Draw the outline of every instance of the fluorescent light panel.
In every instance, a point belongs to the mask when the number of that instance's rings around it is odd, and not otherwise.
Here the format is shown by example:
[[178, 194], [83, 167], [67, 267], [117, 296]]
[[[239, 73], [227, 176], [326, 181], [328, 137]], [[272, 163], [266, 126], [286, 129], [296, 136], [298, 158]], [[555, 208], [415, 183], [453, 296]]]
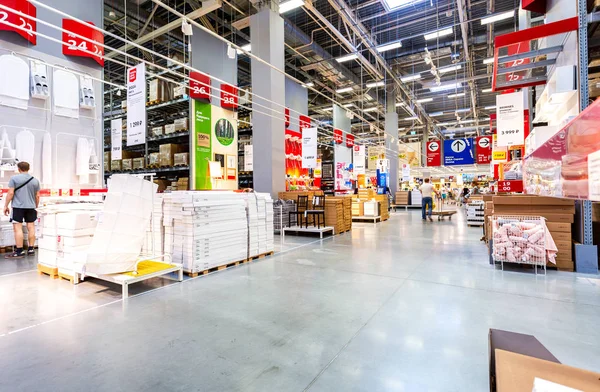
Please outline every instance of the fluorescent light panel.
[[463, 67], [459, 64], [451, 66], [448, 67], [438, 68], [439, 73], [442, 74], [450, 72], [457, 70], [459, 70]]
[[481, 92], [484, 93], [488, 93], [492, 92], [492, 89], [490, 88], [486, 88], [488, 89], [482, 89]]
[[438, 86], [430, 87], [430, 91], [433, 92], [437, 92], [450, 90], [454, 90], [460, 88], [462, 88], [462, 84], [459, 82], [455, 83], [451, 83], [445, 84]]
[[340, 94], [352, 91], [354, 89], [351, 87], [345, 87], [347, 88], [343, 88], [336, 90], [336, 93]]
[[421, 79], [421, 75], [419, 74], [414, 74], [416, 75], [412, 75], [404, 77], [401, 78], [401, 81], [405, 83]]
[[464, 97], [465, 95], [464, 91], [463, 93], [452, 94], [448, 95], [448, 98], [453, 98]]
[[392, 10], [396, 8], [414, 3], [415, 3], [422, 0], [383, 0], [383, 1], [387, 6], [390, 10]]
[[311, 87], [315, 86], [314, 85], [314, 83], [312, 82], [308, 82], [310, 83], [303, 84], [302, 87], [306, 88]]
[[436, 117], [444, 115], [444, 112], [433, 112], [435, 113], [430, 113], [429, 116], [432, 117]]
[[405, 118], [404, 117], [404, 121], [413, 121], [418, 119], [418, 117], [414, 116]]
[[328, 108], [324, 108], [321, 110], [328, 111], [333, 111], [333, 107], [326, 107]]
[[340, 57], [335, 60], [339, 63], [341, 63], [346, 62], [354, 60], [358, 58], [358, 55], [354, 53], [344, 56]]
[[483, 25], [488, 24], [507, 19], [514, 17], [515, 12], [516, 11], [512, 10], [510, 11], [490, 16], [486, 18], [481, 19], [481, 25]]
[[461, 109], [457, 109], [456, 108], [455, 113], [460, 113], [469, 112], [472, 110], [469, 108], [465, 108]]
[[[246, 50], [244, 51], [250, 52], [251, 50], [251, 44], [248, 44], [241, 46], [241, 49]], [[236, 49], [236, 53], [239, 55], [243, 55], [245, 53], [242, 50]]]
[[492, 105], [494, 106], [487, 106], [483, 109], [486, 110], [494, 110], [496, 109], [496, 105]]
[[368, 88], [380, 87], [385, 85], [385, 82], [383, 81], [379, 81], [377, 82], [367, 83], [366, 86]]
[[432, 102], [433, 100], [433, 98], [425, 98], [421, 99], [418, 99], [417, 102], [420, 103], [425, 103]]
[[494, 63], [494, 59], [492, 56], [491, 58], [487, 58], [483, 60], [483, 64], [492, 64]]
[[355, 107], [356, 106], [352, 103], [348, 103], [350, 104], [343, 104], [342, 106], [345, 108]]
[[279, 10], [279, 14], [283, 14], [292, 10], [300, 7], [304, 5], [304, 1], [302, 0], [288, 0], [288, 1], [281, 3], [280, 2]]
[[400, 41], [397, 42], [386, 44], [376, 47], [376, 50], [380, 53], [395, 49], [400, 48], [402, 45]]
[[371, 108], [367, 108], [363, 109], [363, 112], [373, 112], [378, 110], [378, 107], [369, 107]]
[[395, 103], [397, 104], [394, 106], [399, 107], [405, 106], [405, 103], [403, 102], [398, 102], [400, 103]]
[[453, 34], [453, 28], [449, 27], [451, 28], [442, 29], [434, 32], [424, 34], [424, 38], [426, 40], [430, 40], [443, 37], [449, 35]]

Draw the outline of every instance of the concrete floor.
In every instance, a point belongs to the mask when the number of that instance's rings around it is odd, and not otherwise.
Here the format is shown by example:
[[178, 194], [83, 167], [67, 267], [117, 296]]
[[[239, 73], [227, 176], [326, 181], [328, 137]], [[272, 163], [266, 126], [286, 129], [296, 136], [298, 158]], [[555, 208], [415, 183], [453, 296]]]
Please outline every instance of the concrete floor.
[[563, 363], [600, 372], [600, 279], [596, 276], [551, 272], [546, 276], [535, 276], [531, 271], [503, 272], [489, 265], [479, 229], [467, 227], [461, 216], [451, 222], [422, 223], [418, 211], [399, 212], [382, 224], [356, 223], [352, 232], [317, 242], [312, 238], [286, 236], [286, 244], [278, 244], [279, 253], [262, 261], [179, 283], [158, 279], [131, 288], [136, 296], [121, 302], [119, 287], [92, 281], [74, 287], [65, 281], [52, 280], [31, 270], [36, 263], [25, 259], [19, 262], [0, 261], [0, 391], [470, 391], [487, 391], [487, 331], [491, 327], [533, 334]]

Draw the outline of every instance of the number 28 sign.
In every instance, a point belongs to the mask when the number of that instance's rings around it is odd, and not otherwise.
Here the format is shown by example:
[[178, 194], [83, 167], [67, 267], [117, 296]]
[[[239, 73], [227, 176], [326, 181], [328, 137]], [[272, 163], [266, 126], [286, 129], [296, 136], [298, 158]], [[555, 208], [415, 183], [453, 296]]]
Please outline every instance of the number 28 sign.
[[[37, 35], [33, 33], [36, 32], [36, 23], [34, 20], [24, 17], [4, 8], [0, 8], [0, 30], [9, 31], [13, 31], [19, 34], [33, 45], [37, 45]], [[0, 0], [0, 4], [6, 7], [26, 15], [36, 18], [36, 7], [26, 0]], [[9, 24], [18, 26], [18, 28], [10, 25]]]
[[[69, 56], [89, 57], [93, 59], [102, 66], [104, 66], [104, 50], [102, 45], [104, 44], [104, 37], [102, 33], [92, 28], [74, 20], [68, 19], [63, 19], [62, 28], [70, 33], [63, 31], [62, 37], [63, 45], [63, 54]], [[94, 24], [90, 22], [85, 22], [91, 25]]]

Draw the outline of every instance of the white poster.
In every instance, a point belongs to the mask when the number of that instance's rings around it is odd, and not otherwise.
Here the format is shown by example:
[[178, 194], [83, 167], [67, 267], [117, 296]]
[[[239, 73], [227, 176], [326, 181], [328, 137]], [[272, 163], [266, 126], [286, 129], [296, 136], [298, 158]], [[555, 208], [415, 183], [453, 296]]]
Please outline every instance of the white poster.
[[302, 131], [302, 168], [308, 168], [313, 169], [317, 167], [317, 128], [304, 128]]
[[365, 146], [359, 145], [353, 145], [353, 171], [355, 175], [361, 174], [365, 174], [366, 170], [365, 164], [366, 158]]
[[253, 145], [249, 144], [245, 144], [247, 145], [244, 145], [244, 171], [253, 171]]
[[111, 120], [111, 160], [118, 160], [122, 159], [122, 142], [123, 144], [122, 135], [122, 119]]
[[128, 69], [127, 92], [127, 146], [137, 145], [145, 143], [146, 133], [146, 88], [145, 63], [141, 63], [134, 67]]
[[406, 164], [402, 164], [402, 182], [409, 182], [410, 180], [410, 174], [411, 168], [410, 164], [404, 163]]
[[506, 147], [515, 145], [524, 145], [524, 102], [523, 91], [519, 92], [497, 95], [496, 99], [497, 125], [497, 145], [500, 147]]

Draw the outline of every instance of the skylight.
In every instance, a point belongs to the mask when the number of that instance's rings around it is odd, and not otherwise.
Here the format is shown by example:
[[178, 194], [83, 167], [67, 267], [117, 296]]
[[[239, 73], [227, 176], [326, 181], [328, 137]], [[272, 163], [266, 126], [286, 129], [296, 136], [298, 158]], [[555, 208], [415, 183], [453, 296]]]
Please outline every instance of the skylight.
[[415, 4], [423, 1], [425, 0], [381, 0], [385, 7], [389, 10], [395, 9], [404, 6]]

